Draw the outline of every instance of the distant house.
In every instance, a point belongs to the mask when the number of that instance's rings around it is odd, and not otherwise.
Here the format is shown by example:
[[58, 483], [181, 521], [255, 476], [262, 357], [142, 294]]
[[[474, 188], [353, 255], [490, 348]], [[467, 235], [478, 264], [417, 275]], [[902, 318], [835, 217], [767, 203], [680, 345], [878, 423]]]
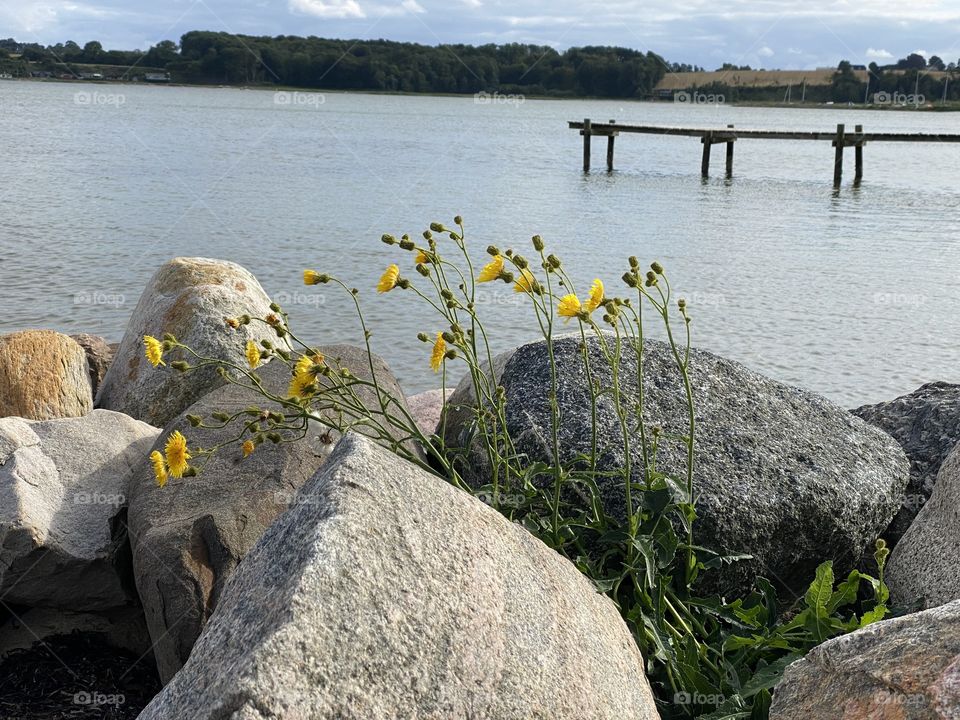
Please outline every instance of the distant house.
[[80, 73], [78, 78], [85, 80], [103, 80], [103, 73]]
[[144, 76], [144, 81], [149, 82], [169, 82], [170, 78], [169, 73], [146, 73]]

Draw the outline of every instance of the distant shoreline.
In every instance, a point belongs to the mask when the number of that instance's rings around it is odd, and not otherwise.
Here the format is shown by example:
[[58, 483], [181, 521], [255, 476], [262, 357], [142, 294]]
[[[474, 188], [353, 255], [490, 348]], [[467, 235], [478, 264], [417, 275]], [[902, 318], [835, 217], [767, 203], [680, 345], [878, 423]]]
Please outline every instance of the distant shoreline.
[[[462, 93], [418, 92], [366, 89], [342, 89], [308, 88], [278, 85], [248, 85], [138, 81], [101, 79], [32, 78], [2, 78], [0, 82], [21, 82], [54, 83], [91, 86], [145, 86], [214, 89], [249, 90], [296, 93], [307, 95], [349, 95], [353, 94], [416, 97], [476, 98], [485, 95], [489, 100], [488, 104], [509, 104], [529, 100], [574, 101], [584, 100], [634, 103], [675, 104], [669, 100], [627, 98], [596, 96], [572, 96], [538, 95], [514, 93]], [[756, 100], [715, 104], [736, 107], [747, 107], [809, 110], [816, 109], [923, 112], [949, 112], [960, 111], [960, 101], [951, 102], [945, 105], [924, 104], [918, 107], [907, 105], [887, 105], [828, 103], [786, 103], [779, 101], [762, 101]]]

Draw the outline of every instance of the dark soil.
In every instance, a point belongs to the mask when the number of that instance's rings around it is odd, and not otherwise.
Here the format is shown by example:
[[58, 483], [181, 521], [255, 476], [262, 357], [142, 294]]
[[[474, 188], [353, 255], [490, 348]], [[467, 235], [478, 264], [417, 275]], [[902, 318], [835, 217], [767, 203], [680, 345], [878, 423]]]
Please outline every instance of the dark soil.
[[93, 720], [133, 720], [161, 688], [151, 656], [140, 660], [129, 652], [109, 647], [104, 636], [96, 633], [73, 633], [52, 637], [34, 644], [32, 648], [12, 652], [0, 664], [0, 720]]

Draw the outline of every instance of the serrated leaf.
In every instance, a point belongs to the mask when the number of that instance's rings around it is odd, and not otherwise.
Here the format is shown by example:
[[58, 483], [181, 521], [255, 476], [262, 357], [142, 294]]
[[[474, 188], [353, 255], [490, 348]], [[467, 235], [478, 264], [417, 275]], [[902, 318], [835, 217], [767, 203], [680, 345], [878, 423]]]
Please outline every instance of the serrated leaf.
[[827, 605], [833, 593], [834, 577], [832, 566], [832, 561], [826, 561], [817, 568], [815, 578], [805, 594], [805, 603], [815, 616], [820, 618], [828, 616]]

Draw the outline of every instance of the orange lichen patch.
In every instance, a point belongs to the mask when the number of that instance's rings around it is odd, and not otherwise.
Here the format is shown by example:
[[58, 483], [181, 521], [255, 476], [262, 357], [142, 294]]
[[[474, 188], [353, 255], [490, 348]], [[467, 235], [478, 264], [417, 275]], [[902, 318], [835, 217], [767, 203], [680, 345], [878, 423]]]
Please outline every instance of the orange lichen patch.
[[235, 278], [236, 273], [232, 272], [221, 263], [205, 261], [201, 259], [180, 257], [172, 260], [161, 268], [156, 278], [155, 285], [156, 290], [163, 294], [175, 294], [189, 288], [204, 285], [229, 285]]
[[93, 401], [88, 362], [83, 348], [70, 337], [50, 330], [31, 330], [0, 337], [0, 417], [17, 416], [29, 419], [48, 419], [83, 416], [92, 410]]

